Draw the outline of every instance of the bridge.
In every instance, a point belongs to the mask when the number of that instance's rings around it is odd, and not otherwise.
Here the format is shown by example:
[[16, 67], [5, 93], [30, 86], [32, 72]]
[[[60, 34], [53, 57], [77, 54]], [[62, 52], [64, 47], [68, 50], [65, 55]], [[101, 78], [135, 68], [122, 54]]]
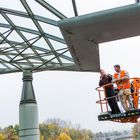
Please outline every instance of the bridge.
[[[110, 41], [126, 38], [140, 35], [140, 5], [137, 3], [94, 13], [88, 14], [89, 15], [78, 16], [77, 8], [75, 0], [72, 0], [72, 5], [74, 14], [75, 14], [73, 18], [69, 18], [48, 3], [44, 0], [36, 0], [32, 1], [24, 0], [14, 0], [18, 3], [18, 7], [23, 7], [19, 10], [21, 11], [10, 8], [1, 7], [0, 10], [0, 74], [4, 74], [18, 72], [23, 72], [23, 85], [21, 98], [19, 108], [19, 134], [20, 140], [39, 140], [39, 133], [38, 110], [37, 103], [32, 83], [33, 78], [32, 74], [36, 72], [51, 70], [80, 71], [99, 72], [100, 67], [99, 48], [99, 44]], [[124, 137], [105, 138], [114, 140], [117, 139], [126, 138]], [[47, 12], [50, 16], [42, 16]], [[54, 30], [53, 34], [51, 31], [52, 27]], [[38, 14], [39, 11], [42, 11], [42, 14]], [[60, 33], [56, 34], [56, 29]], [[36, 8], [32, 6], [32, 3]]]

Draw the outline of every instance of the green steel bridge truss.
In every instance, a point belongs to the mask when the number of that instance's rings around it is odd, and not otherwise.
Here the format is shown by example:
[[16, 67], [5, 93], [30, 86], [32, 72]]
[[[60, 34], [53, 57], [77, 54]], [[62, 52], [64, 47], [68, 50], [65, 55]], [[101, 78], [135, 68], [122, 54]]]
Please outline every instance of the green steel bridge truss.
[[[4, 8], [0, 8], [0, 18], [3, 20], [0, 20], [0, 74], [18, 72], [26, 70], [30, 70], [34, 72], [48, 70], [76, 70], [75, 64], [67, 46], [62, 36], [56, 21], [68, 18], [53, 7], [44, 0], [35, 0], [34, 2], [38, 4], [55, 16], [57, 20], [52, 19], [38, 15], [34, 14], [32, 7], [28, 5], [28, 1], [24, 0], [19, 0], [22, 4], [26, 11], [26, 12], [10, 9]], [[54, 32], [52, 34], [48, 31], [52, 28]], [[28, 21], [30, 25], [29, 25], [25, 22]], [[35, 28], [31, 28], [31, 26], [34, 27]], [[20, 25], [17, 24], [20, 23]]]

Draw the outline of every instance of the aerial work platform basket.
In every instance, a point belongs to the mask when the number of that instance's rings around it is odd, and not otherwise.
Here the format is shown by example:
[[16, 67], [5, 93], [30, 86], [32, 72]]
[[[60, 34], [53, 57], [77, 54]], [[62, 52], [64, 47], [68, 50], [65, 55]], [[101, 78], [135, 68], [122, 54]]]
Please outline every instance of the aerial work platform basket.
[[[138, 122], [137, 121], [140, 116], [140, 78], [130, 78], [129, 80], [131, 84], [131, 94], [128, 96], [132, 96], [133, 102], [133, 104], [134, 108], [132, 109], [124, 110], [119, 100], [119, 97], [118, 92], [115, 88], [116, 83], [115, 82], [113, 83], [107, 84], [101, 87], [97, 87], [96, 90], [98, 91], [99, 99], [99, 100], [95, 102], [100, 105], [100, 108], [101, 112], [98, 116], [98, 120], [101, 121], [111, 121], [125, 123], [129, 122], [132, 123]], [[112, 98], [115, 98], [119, 107], [121, 112], [116, 114], [111, 114], [110, 108], [107, 100]], [[106, 95], [105, 90], [104, 90], [106, 86], [110, 86], [108, 85], [114, 85], [114, 89], [115, 95], [110, 97], [106, 97]], [[128, 101], [126, 99], [126, 105], [128, 105]]]

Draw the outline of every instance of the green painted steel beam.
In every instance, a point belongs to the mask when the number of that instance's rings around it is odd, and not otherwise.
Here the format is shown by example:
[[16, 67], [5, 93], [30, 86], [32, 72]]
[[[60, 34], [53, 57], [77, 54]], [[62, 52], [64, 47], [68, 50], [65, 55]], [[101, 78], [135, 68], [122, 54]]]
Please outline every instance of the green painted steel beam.
[[[18, 30], [29, 33], [37, 35], [41, 35], [41, 33], [35, 30], [30, 29], [28, 28], [17, 26], [15, 24], [15, 28]], [[48, 38], [61, 43], [66, 44], [64, 40], [65, 39], [62, 39], [58, 37], [51, 35], [47, 33], [44, 33], [43, 35]], [[7, 28], [9, 29], [13, 27], [12, 26], [8, 24], [0, 23], [0, 27]]]
[[[11, 65], [18, 69], [18, 70], [22, 71], [25, 70], [21, 68], [21, 66], [16, 63], [14, 63], [14, 64], [9, 61], [3, 60], [5, 59], [0, 58], [0, 60], [2, 63], [6, 63]], [[11, 70], [10, 68], [9, 70]]]
[[[44, 39], [52, 51], [55, 51], [55, 49], [54, 49], [52, 44], [51, 43], [48, 39], [44, 37], [44, 32], [42, 28], [38, 22], [39, 21], [37, 21], [32, 18], [34, 14], [33, 13], [31, 9], [27, 3], [26, 0], [20, 0], [27, 12], [31, 18], [35, 25], [39, 31], [43, 36]], [[60, 58], [58, 57], [56, 57], [56, 58], [61, 65], [62, 65], [62, 62]], [[56, 56], [55, 52], [54, 55]], [[44, 62], [44, 64], [45, 64], [45, 63]]]
[[[15, 25], [11, 20], [6, 14], [2, 13], [2, 15], [13, 28], [15, 29]], [[28, 60], [26, 61], [30, 64], [29, 65], [33, 66], [33, 64]], [[8, 43], [9, 43], [9, 40], [7, 39], [4, 40]], [[18, 30], [14, 30], [18, 33], [20, 32]], [[16, 52], [21, 53], [17, 50], [14, 51], [18, 51]], [[9, 45], [12, 47], [10, 43]], [[22, 54], [21, 55], [22, 57]], [[10, 58], [10, 60], [11, 60], [11, 59]], [[21, 67], [21, 66], [20, 65], [20, 67]]]
[[[32, 45], [33, 48], [37, 50], [41, 51], [47, 54], [48, 53], [54, 54], [51, 52], [53, 51], [47, 50], [49, 49], [38, 47], [40, 46]], [[21, 42], [17, 42], [9, 40], [9, 42], [12, 46], [16, 44], [20, 44], [21, 45], [20, 46], [24, 47], [20, 49], [25, 49], [23, 48], [28, 46], [26, 45], [28, 44], [21, 44], [19, 43]], [[74, 62], [72, 58], [65, 55], [61, 55], [61, 57], [71, 62]], [[56, 51], [60, 51], [59, 50], [55, 50], [55, 52], [58, 56], [59, 53]], [[1, 41], [1, 40], [0, 39], [0, 41]], [[60, 50], [61, 50], [61, 49], [60, 48]], [[11, 49], [11, 51], [12, 51], [12, 50]]]
[[[23, 50], [23, 51], [19, 52], [17, 56], [20, 55], [22, 56], [22, 52], [24, 51], [30, 47], [33, 52], [37, 55], [38, 55], [38, 54], [35, 49], [32, 48], [31, 45], [26, 38], [20, 31], [16, 29], [15, 25], [10, 19], [7, 15], [2, 13], [3, 16], [7, 21], [15, 30], [19, 36], [23, 39], [23, 41], [27, 43], [28, 47]], [[26, 61], [33, 67], [34, 67], [34, 64], [30, 62], [31, 61], [27, 59]], [[44, 61], [42, 58], [39, 57], [37, 58]], [[36, 42], [38, 40], [37, 38]], [[15, 55], [15, 57], [16, 57], [16, 56]], [[12, 62], [12, 59], [11, 60]]]
[[78, 16], [77, 6], [76, 5], [76, 1], [74, 0], [72, 0], [72, 3], [75, 16]]
[[[63, 66], [60, 66], [60, 64], [51, 65], [51, 63], [48, 68], [46, 67], [42, 67], [39, 69], [37, 70], [39, 71], [32, 71], [34, 72], [49, 71], [56, 71], [54, 70], [61, 71], [77, 71], [76, 65], [75, 64], [71, 64], [70, 62], [70, 64], [66, 63], [67, 64], [63, 64]], [[1, 70], [0, 68], [0, 74], [17, 73], [18, 72], [25, 71], [23, 70], [22, 70], [18, 68], [17, 69], [14, 65], [15, 68], [10, 69], [4, 68]], [[28, 69], [26, 70], [32, 70], [32, 67], [29, 67], [24, 70]], [[6, 64], [3, 60], [2, 62], [4, 62]], [[8, 61], [7, 64], [9, 64]]]
[[61, 19], [63, 19], [68, 18], [66, 16], [57, 10], [45, 1], [43, 0], [34, 0], [37, 2], [41, 5], [52, 13], [56, 16]]
[[81, 37], [81, 40], [84, 39], [91, 41], [95, 43], [101, 43], [116, 40], [131, 37], [140, 35], [140, 27], [139, 29], [140, 21], [140, 4], [130, 4], [132, 5], [123, 6], [111, 9], [93, 13], [80, 16], [72, 18], [61, 20], [59, 23], [61, 30], [66, 32], [68, 36], [75, 36], [80, 39]]
[[[0, 8], [0, 13], [4, 13], [17, 16], [26, 18], [30, 18], [30, 16], [26, 13], [21, 11], [11, 10], [13, 9]], [[34, 15], [33, 17], [34, 19], [39, 21], [42, 22], [55, 26], [57, 26], [57, 21], [47, 18], [37, 15]]]
[[[12, 58], [8, 55], [4, 55], [9, 59], [9, 61], [2, 59], [0, 60], [3, 61], [3, 63], [9, 63]], [[6, 40], [4, 41], [11, 46], [11, 44], [10, 44], [8, 39], [5, 39], [5, 37], [1, 34], [0, 33], [1, 37], [2, 38]], [[16, 65], [11, 64], [13, 65], [13, 66], [21, 70], [22, 70], [22, 67], [19, 65], [15, 63]]]

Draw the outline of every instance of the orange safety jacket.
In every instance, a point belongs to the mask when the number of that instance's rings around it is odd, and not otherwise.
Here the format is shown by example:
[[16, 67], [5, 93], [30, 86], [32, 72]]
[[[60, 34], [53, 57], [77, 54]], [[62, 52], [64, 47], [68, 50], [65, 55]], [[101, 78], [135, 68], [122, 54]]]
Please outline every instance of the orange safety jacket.
[[[118, 90], [123, 89], [127, 89], [131, 87], [130, 81], [126, 79], [127, 80], [123, 80], [121, 81], [116, 83], [117, 85]], [[120, 77], [118, 77], [118, 73], [114, 73], [114, 79], [116, 79], [117, 81], [117, 79], [125, 77], [126, 75], [125, 76], [126, 73], [123, 69], [120, 73]]]
[[140, 87], [140, 82], [139, 84], [140, 81], [136, 79], [134, 79], [133, 82], [134, 90], [138, 90]]
[[134, 106], [137, 110], [138, 106], [139, 94], [140, 82], [139, 84], [140, 81], [138, 79], [134, 79], [133, 81], [133, 85], [134, 91], [132, 95], [134, 103]]

